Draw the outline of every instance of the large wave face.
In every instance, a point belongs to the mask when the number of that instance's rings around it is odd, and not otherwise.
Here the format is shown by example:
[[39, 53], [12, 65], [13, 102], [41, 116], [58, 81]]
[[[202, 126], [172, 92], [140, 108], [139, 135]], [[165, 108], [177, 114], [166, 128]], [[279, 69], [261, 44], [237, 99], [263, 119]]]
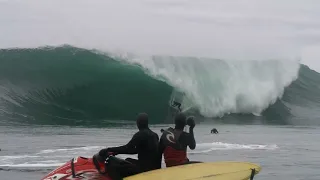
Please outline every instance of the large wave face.
[[108, 120], [133, 120], [138, 112], [148, 112], [152, 123], [162, 123], [167, 117], [169, 101], [173, 90], [177, 90], [185, 93], [185, 98], [182, 106], [203, 117], [217, 119], [223, 122], [249, 120], [253, 123], [256, 121], [278, 123], [302, 123], [291, 119], [302, 119], [309, 116], [311, 109], [304, 107], [308, 105], [314, 107], [320, 102], [317, 98], [319, 74], [294, 61], [275, 60], [255, 61], [239, 61], [185, 57], [151, 56], [141, 56], [106, 53], [67, 46], [53, 48], [49, 47], [34, 49], [5, 49], [0, 51], [0, 107], [1, 121], [7, 123], [67, 124], [99, 124]]
[[101, 120], [130, 120], [134, 118], [138, 112], [148, 112], [154, 121], [160, 121], [156, 115], [162, 114], [166, 114], [168, 97], [172, 91], [171, 87], [146, 75], [140, 67], [124, 64], [109, 57], [96, 54], [86, 50], [67, 47], [60, 48], [30, 49], [22, 49], [4, 50], [0, 51], [0, 64], [1, 109], [2, 115], [6, 118], [15, 118], [11, 121], [21, 120], [31, 122], [54, 123], [52, 124], [87, 123], [93, 121], [97, 122]]

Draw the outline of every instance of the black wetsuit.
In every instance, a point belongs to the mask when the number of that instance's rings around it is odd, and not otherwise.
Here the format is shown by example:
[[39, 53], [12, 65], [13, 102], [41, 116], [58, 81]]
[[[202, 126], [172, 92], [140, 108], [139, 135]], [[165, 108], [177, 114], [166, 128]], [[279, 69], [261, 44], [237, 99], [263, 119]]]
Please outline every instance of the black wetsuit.
[[195, 149], [196, 145], [196, 142], [193, 134], [193, 130], [192, 129], [190, 133], [187, 133], [183, 131], [179, 131], [172, 128], [169, 128], [165, 131], [164, 131], [160, 139], [159, 148], [160, 157], [159, 155], [160, 162], [162, 159], [162, 154], [164, 155], [164, 159], [167, 167], [179, 165], [189, 163], [197, 163], [196, 161], [190, 162], [187, 156], [187, 147], [189, 146], [190, 149]]
[[178, 108], [181, 112], [181, 103], [174, 101], [172, 107], [178, 107]]
[[[136, 167], [130, 167], [129, 172], [125, 176], [156, 169], [161, 168], [161, 161], [159, 164], [158, 157], [158, 148], [159, 136], [148, 128], [147, 128], [140, 130], [136, 133], [134, 135], [130, 141], [125, 145], [124, 146], [108, 148], [108, 152], [113, 152], [117, 154], [138, 154], [138, 160], [133, 159], [129, 158], [127, 160], [131, 162]], [[116, 171], [120, 173], [120, 171], [117, 166], [116, 168], [115, 166]], [[127, 168], [128, 167], [124, 167], [123, 169]], [[114, 178], [112, 179], [116, 179], [118, 178]]]
[[216, 128], [213, 128], [211, 131], [211, 133], [218, 134], [218, 132]]

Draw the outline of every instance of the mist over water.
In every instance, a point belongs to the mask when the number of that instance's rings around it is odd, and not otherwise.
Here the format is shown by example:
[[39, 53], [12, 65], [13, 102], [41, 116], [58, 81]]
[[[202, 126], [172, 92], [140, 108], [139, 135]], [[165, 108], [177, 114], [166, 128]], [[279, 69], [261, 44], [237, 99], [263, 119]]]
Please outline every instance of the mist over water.
[[164, 1], [156, 0], [146, 1], [142, 0], [134, 1], [126, 1], [96, 0], [92, 1], [78, 0], [61, 1], [53, 0], [32, 0], [24, 1], [15, 0], [11, 1], [0, 1], [0, 23], [5, 24], [0, 31], [0, 47], [35, 47], [47, 45], [53, 45], [70, 44], [78, 47], [93, 48], [113, 52], [117, 50], [139, 54], [208, 57], [222, 59], [263, 60], [277, 58], [286, 59], [299, 58], [303, 55], [310, 59], [310, 52], [304, 50], [311, 46], [316, 46], [320, 39], [319, 29], [320, 25], [318, 21], [320, 2], [311, 0], [304, 1], [274, 0], [266, 0], [257, 2], [253, 0], [237, 1], [211, 1], [207, 0], [195, 1], [182, 0]]

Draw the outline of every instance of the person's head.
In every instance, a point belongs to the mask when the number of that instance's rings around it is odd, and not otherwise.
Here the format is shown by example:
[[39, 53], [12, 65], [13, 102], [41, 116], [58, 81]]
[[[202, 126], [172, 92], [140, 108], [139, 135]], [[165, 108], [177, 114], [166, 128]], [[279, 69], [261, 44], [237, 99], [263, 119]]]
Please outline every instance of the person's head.
[[148, 114], [144, 113], [140, 113], [139, 115], [138, 113], [138, 116], [136, 120], [136, 123], [139, 130], [148, 128]]
[[178, 113], [175, 117], [175, 129], [183, 130], [186, 125], [186, 115], [182, 113]]

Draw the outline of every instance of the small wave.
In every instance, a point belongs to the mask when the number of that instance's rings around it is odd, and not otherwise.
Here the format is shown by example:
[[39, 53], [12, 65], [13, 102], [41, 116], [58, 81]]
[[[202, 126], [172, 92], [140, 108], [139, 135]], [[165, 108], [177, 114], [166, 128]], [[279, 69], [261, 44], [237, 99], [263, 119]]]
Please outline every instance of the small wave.
[[[63, 149], [50, 149], [42, 150], [34, 155], [29, 155], [7, 156], [0, 156], [0, 159], [3, 164], [0, 164], [0, 167], [15, 168], [24, 168], [45, 167], [55, 167], [63, 165], [66, 161], [70, 160], [73, 156], [79, 156], [79, 149], [82, 155], [90, 153], [93, 153], [94, 150], [102, 148], [99, 146], [85, 146], [87, 147], [82, 147]], [[201, 143], [197, 145], [197, 150], [188, 152], [188, 154], [196, 154], [207, 153], [216, 150], [274, 150], [278, 148], [277, 144], [272, 145], [254, 144], [236, 144], [220, 142], [215, 142], [211, 143]], [[125, 158], [127, 157], [136, 158], [136, 155], [119, 155], [120, 158]], [[63, 155], [56, 154], [52, 156], [48, 155], [51, 153], [56, 153], [58, 152], [63, 152]]]
[[192, 152], [188, 152], [191, 154], [207, 153], [216, 150], [274, 150], [278, 148], [279, 147], [275, 144], [270, 145], [252, 144], [237, 144], [218, 142], [215, 142], [211, 143], [202, 143], [197, 145], [197, 149], [199, 150]]
[[73, 148], [55, 149], [52, 149], [42, 150], [38, 153], [36, 154], [45, 154], [58, 152], [65, 151], [72, 151], [81, 150], [88, 151], [92, 150], [99, 149], [103, 148], [103, 146], [89, 146], [85, 147], [81, 147]]
[[0, 163], [1, 161], [0, 167], [13, 167], [17, 168], [38, 167], [54, 167], [62, 165], [64, 163], [72, 158], [76, 156], [90, 156], [99, 149], [104, 148], [100, 146], [85, 146], [83, 147], [70, 148], [56, 149], [50, 149], [42, 150], [34, 154], [21, 155], [11, 156], [0, 156]]
[[34, 167], [28, 168], [30, 167], [13, 167], [15, 168], [9, 167], [1, 167], [0, 165], [0, 171], [4, 171], [19, 172], [38, 172], [47, 173], [47, 172], [52, 170], [52, 167], [51, 166], [43, 167], [37, 167], [39, 168]]
[[32, 158], [38, 158], [41, 156], [27, 155], [21, 155], [17, 156], [0, 156], [0, 160], [3, 161], [11, 159], [11, 160], [15, 159], [19, 159]]
[[24, 163], [20, 164], [4, 164], [0, 165], [0, 167], [15, 167], [19, 168], [34, 167], [54, 167], [63, 165], [65, 163]]

